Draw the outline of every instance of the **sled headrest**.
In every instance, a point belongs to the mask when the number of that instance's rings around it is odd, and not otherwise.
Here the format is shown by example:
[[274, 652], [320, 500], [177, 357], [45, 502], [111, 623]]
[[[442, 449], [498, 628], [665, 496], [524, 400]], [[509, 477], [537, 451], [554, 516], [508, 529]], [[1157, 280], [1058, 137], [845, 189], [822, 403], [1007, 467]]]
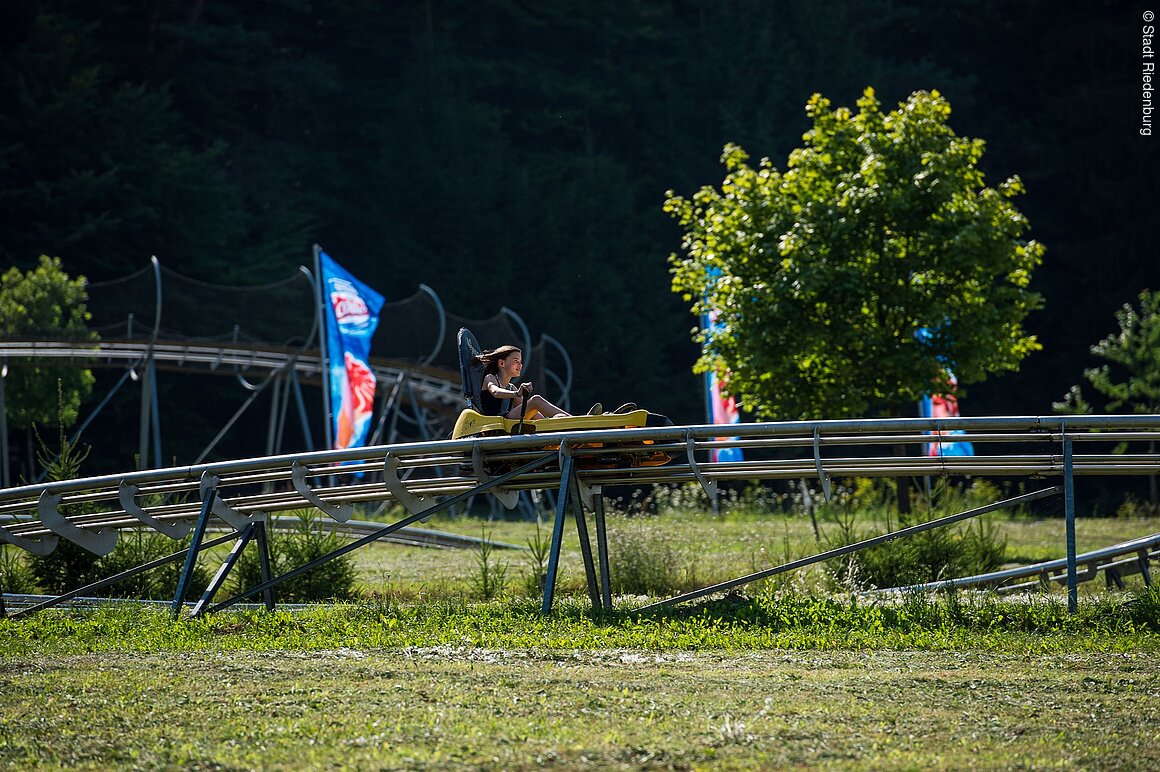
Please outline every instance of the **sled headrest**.
[[484, 366], [473, 361], [481, 352], [480, 346], [472, 333], [466, 328], [460, 328], [457, 338], [461, 379], [464, 397], [469, 406], [477, 411], [481, 411], [480, 395], [484, 373]]

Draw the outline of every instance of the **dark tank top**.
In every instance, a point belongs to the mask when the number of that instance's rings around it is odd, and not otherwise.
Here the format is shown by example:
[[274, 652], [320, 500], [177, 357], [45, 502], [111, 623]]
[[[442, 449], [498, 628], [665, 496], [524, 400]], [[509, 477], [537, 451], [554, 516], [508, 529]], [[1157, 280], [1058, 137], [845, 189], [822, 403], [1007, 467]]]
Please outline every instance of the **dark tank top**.
[[479, 398], [483, 415], [491, 415], [498, 416], [506, 414], [510, 400], [497, 398], [491, 394], [485, 384], [481, 389]]

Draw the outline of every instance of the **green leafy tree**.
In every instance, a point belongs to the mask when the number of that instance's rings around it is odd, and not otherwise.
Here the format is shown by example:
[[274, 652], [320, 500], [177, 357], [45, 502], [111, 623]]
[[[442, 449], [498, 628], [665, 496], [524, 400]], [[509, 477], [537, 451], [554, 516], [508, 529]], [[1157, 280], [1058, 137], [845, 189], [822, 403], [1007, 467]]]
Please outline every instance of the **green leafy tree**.
[[673, 286], [700, 315], [713, 310], [720, 326], [711, 334], [697, 333], [704, 349], [696, 368], [728, 376], [728, 389], [760, 417], [802, 419], [901, 414], [903, 408], [946, 381], [949, 365], [961, 384], [977, 382], [992, 373], [1017, 369], [1022, 359], [1041, 346], [1022, 327], [1027, 314], [1041, 305], [1041, 297], [1028, 288], [1033, 269], [1041, 263], [1045, 247], [1023, 237], [1029, 224], [1011, 200], [1024, 189], [1017, 176], [992, 189], [977, 166], [985, 148], [982, 140], [957, 136], [947, 124], [951, 105], [936, 91], [914, 93], [894, 111], [883, 113], [872, 89], [865, 90], [855, 113], [814, 94], [805, 109], [814, 124], [781, 172], [766, 158], [754, 169], [742, 147], [727, 144], [722, 159], [728, 173], [719, 190], [707, 185], [689, 199], [670, 193], [664, 208], [684, 227], [683, 255], [672, 254]]
[[[1146, 289], [1138, 295], [1139, 307], [1125, 303], [1116, 313], [1119, 331], [1108, 336], [1090, 348], [1090, 353], [1105, 362], [1098, 367], [1085, 369], [1084, 377], [1102, 399], [1102, 409], [1111, 412], [1160, 413], [1160, 294]], [[1067, 393], [1062, 401], [1052, 404], [1056, 411], [1063, 413], [1093, 413], [1093, 406], [1084, 395], [1080, 385], [1074, 385]], [[1155, 477], [1149, 477], [1150, 502], [1154, 510], [1160, 503], [1160, 494]], [[1149, 452], [1155, 452], [1155, 443], [1149, 443]]]
[[[73, 280], [64, 272], [59, 259], [41, 255], [38, 266], [24, 273], [14, 266], [0, 276], [0, 337], [15, 339], [64, 337], [80, 341], [96, 340], [96, 334], [85, 326], [90, 316], [85, 305], [87, 298], [84, 276]], [[5, 383], [7, 417], [10, 427], [29, 429], [35, 424], [69, 426], [76, 421], [80, 405], [90, 392], [95, 379], [88, 369], [53, 367], [29, 362], [11, 365]]]

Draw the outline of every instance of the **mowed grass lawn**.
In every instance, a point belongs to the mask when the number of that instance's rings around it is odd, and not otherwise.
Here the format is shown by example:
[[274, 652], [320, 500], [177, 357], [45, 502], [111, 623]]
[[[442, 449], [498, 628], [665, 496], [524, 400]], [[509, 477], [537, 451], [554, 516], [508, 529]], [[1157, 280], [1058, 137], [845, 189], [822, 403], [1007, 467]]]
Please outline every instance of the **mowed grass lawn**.
[[196, 654], [125, 652], [6, 659], [0, 667], [0, 763], [10, 768], [402, 769], [659, 768], [747, 769], [810, 766], [848, 769], [1060, 767], [1083, 769], [1160, 769], [1160, 665], [1155, 652], [1031, 654], [911, 651], [569, 651], [497, 650], [447, 647], [310, 651], [207, 651]]
[[[640, 598], [617, 598], [618, 613], [599, 617], [588, 612], [573, 525], [569, 524], [562, 601], [550, 620], [520, 586], [531, 567], [524, 552], [492, 553], [507, 569], [507, 593], [487, 603], [473, 597], [479, 553], [378, 545], [356, 553], [366, 600], [293, 613], [226, 611], [204, 620], [171, 621], [163, 610], [50, 611], [28, 619], [0, 620], [0, 766], [7, 768], [390, 769], [464, 769], [600, 768], [746, 769], [796, 766], [846, 769], [999, 768], [1160, 769], [1160, 594], [1144, 592], [1139, 576], [1129, 580], [1129, 593], [1103, 594], [1102, 583], [1085, 585], [1080, 616], [1071, 618], [1062, 599], [884, 602], [827, 596], [820, 571], [779, 585], [748, 589], [754, 599], [721, 601], [641, 619], [624, 612]], [[612, 520], [613, 552], [634, 540], [648, 544], [699, 583], [728, 578], [818, 550], [807, 519], [675, 516]], [[1011, 556], [1036, 559], [1062, 556], [1062, 520], [1000, 519]], [[1079, 520], [1080, 550], [1160, 531], [1160, 520]], [[519, 544], [535, 539], [535, 524], [448, 519], [426, 525]]]

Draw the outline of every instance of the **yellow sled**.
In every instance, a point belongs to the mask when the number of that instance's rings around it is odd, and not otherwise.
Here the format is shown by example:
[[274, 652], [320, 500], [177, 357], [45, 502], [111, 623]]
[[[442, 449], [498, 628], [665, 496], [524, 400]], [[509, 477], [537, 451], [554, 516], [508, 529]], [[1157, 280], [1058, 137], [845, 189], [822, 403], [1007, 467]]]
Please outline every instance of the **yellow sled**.
[[[461, 371], [465, 398], [470, 406], [460, 413], [451, 435], [452, 439], [478, 437], [540, 434], [545, 435], [545, 450], [557, 449], [560, 444], [551, 442], [551, 433], [663, 426], [672, 426], [671, 419], [641, 408], [625, 412], [526, 420], [510, 419], [501, 416], [485, 415], [479, 412], [478, 396], [482, 383], [482, 371], [471, 364], [472, 356], [479, 354], [479, 346], [471, 332], [463, 327], [458, 337]], [[672, 460], [668, 453], [650, 448], [652, 441], [637, 441], [632, 443], [587, 443], [577, 446], [585, 448], [617, 447], [619, 453], [606, 456], [587, 456], [585, 467], [619, 466], [660, 466]], [[639, 452], [622, 453], [625, 448], [639, 448]]]

